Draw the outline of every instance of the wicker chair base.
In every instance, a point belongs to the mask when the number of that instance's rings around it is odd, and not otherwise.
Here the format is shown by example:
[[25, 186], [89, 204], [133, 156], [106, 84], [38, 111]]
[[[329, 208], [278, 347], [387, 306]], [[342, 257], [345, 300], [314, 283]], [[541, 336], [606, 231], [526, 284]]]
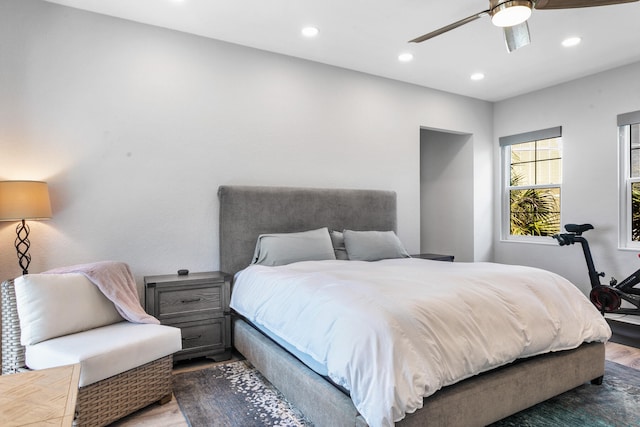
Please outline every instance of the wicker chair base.
[[1, 294], [2, 322], [2, 374], [10, 374], [20, 372], [25, 366], [25, 348], [20, 343], [20, 338], [21, 332], [17, 310], [16, 298], [14, 288], [14, 282], [12, 280], [3, 282], [0, 290]]
[[73, 425], [83, 427], [104, 426], [155, 402], [159, 401], [166, 403], [171, 400], [172, 386], [172, 354], [165, 357], [79, 389], [76, 407], [76, 418]]

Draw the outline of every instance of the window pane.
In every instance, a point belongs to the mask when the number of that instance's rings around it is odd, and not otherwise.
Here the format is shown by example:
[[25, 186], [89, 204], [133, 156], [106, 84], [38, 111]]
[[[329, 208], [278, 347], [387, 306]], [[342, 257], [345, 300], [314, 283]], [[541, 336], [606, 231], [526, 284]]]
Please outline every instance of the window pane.
[[640, 149], [632, 149], [631, 151], [630, 162], [630, 174], [631, 178], [635, 178], [640, 177]]
[[633, 241], [640, 241], [640, 183], [631, 183], [632, 193], [632, 198], [631, 205], [632, 213], [631, 236]]
[[536, 184], [544, 185], [547, 184], [557, 184], [561, 183], [562, 176], [561, 171], [561, 159], [554, 159], [552, 160], [541, 161], [537, 163], [536, 178]]
[[528, 143], [515, 144], [511, 146], [511, 164], [534, 161], [535, 159], [535, 142], [526, 142]]
[[560, 232], [560, 189], [555, 188], [542, 189], [510, 190], [510, 235], [516, 235], [541, 236], [550, 236]]
[[630, 126], [630, 141], [631, 145], [630, 162], [630, 177], [635, 178], [640, 177], [640, 124], [635, 124]]
[[558, 159], [561, 157], [561, 153], [560, 142], [559, 138], [553, 138], [545, 140], [537, 141], [537, 160]]
[[535, 142], [528, 142], [526, 143], [515, 144], [511, 146], [511, 175], [510, 186], [520, 186], [535, 185]]
[[535, 184], [535, 163], [523, 163], [512, 165], [511, 170], [511, 177], [510, 186], [526, 186]]

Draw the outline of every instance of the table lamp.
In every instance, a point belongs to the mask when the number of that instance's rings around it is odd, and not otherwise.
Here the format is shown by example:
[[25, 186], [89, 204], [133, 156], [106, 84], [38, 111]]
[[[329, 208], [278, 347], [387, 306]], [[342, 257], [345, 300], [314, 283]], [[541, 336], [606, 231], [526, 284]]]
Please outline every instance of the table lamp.
[[47, 183], [36, 181], [0, 181], [0, 221], [20, 221], [16, 228], [17, 236], [15, 240], [15, 245], [20, 266], [23, 270], [23, 274], [28, 274], [28, 267], [32, 257], [27, 253], [30, 246], [28, 238], [30, 229], [24, 220], [37, 220], [48, 219], [52, 216]]

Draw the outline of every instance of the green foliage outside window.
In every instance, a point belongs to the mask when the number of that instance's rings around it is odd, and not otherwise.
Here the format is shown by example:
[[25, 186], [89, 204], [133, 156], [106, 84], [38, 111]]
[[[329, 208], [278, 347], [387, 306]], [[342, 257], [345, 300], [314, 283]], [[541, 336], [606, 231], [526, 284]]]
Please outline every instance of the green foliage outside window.
[[510, 235], [535, 236], [550, 236], [560, 232], [559, 189], [536, 189], [510, 190]]
[[633, 183], [632, 186], [632, 237], [631, 235], [633, 241], [640, 241], [640, 183]]
[[[629, 131], [627, 134], [629, 138], [630, 146], [629, 161], [630, 159], [630, 174], [629, 178], [635, 179], [640, 178], [640, 124], [629, 125]], [[640, 182], [631, 182], [631, 237], [632, 241], [640, 241]]]

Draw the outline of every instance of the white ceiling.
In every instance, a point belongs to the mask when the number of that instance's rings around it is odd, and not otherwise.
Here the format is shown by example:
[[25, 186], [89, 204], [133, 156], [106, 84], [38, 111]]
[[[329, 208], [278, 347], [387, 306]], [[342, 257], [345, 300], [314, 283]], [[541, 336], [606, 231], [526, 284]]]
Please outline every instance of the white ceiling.
[[[493, 26], [487, 16], [438, 37], [419, 44], [408, 44], [408, 40], [488, 8], [488, 0], [109, 0], [46, 0], [55, 3], [301, 58], [490, 101], [497, 101], [619, 66], [640, 61], [640, 3], [567, 10], [535, 10], [529, 21], [532, 41], [530, 45], [509, 54], [505, 48], [501, 29]], [[314, 40], [301, 37], [300, 29], [308, 25], [316, 26], [321, 31]], [[565, 48], [559, 43], [568, 36], [580, 36], [583, 42], [575, 48]], [[411, 52], [415, 59], [407, 64], [397, 61], [398, 54]], [[481, 81], [471, 81], [469, 77], [474, 72], [483, 72], [487, 77]]]

